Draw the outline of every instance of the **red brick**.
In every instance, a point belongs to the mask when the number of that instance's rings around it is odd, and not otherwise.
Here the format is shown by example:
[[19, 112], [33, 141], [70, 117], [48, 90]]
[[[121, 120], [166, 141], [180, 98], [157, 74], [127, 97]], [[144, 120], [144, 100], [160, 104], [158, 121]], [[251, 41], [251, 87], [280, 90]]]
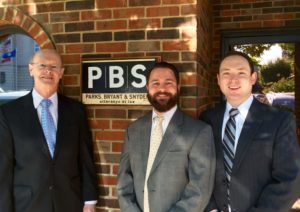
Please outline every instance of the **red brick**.
[[113, 17], [119, 19], [117, 18], [122, 18], [137, 19], [141, 17], [145, 17], [144, 8], [129, 8], [127, 9], [117, 9], [113, 11]]
[[48, 4], [40, 4], [36, 5], [37, 11], [38, 13], [53, 12], [63, 11], [64, 9], [64, 3], [50, 3], [52, 4], [46, 3]]
[[83, 53], [94, 52], [94, 44], [66, 44], [66, 53]]
[[112, 165], [112, 172], [115, 176], [116, 175], [118, 174], [119, 166], [120, 165]]
[[121, 153], [123, 149], [123, 141], [122, 143], [116, 142], [112, 142], [112, 151], [114, 152]]
[[89, 120], [89, 125], [91, 129], [109, 129], [110, 127], [110, 121], [106, 119], [107, 120], [97, 120], [99, 119], [95, 120], [95, 119], [93, 120]]
[[126, 42], [119, 42], [117, 43], [100, 43], [96, 44], [96, 51], [99, 52], [126, 52]]
[[160, 19], [156, 19], [152, 18], [153, 19], [143, 19], [129, 20], [129, 28], [132, 29], [136, 29], [143, 28], [141, 29], [150, 28], [159, 28], [161, 27], [161, 23]]
[[274, 19], [295, 19], [295, 14], [293, 13], [285, 13], [281, 14], [274, 14]]
[[96, 117], [99, 118], [126, 118], [126, 111], [122, 109], [112, 109], [105, 108], [101, 109], [96, 109]]
[[49, 29], [53, 34], [57, 33], [61, 33], [64, 32], [64, 24], [62, 23], [56, 23], [58, 24], [54, 23], [50, 25], [49, 24]]
[[189, 5], [185, 5], [181, 6], [181, 15], [192, 15], [190, 14], [196, 15], [197, 13], [197, 5], [195, 4], [191, 4]]
[[96, 0], [97, 9], [98, 8], [108, 8], [123, 7], [127, 6], [127, 1], [123, 0]]
[[184, 108], [197, 108], [197, 101], [195, 97], [191, 97], [193, 98], [181, 98], [181, 107]]
[[64, 85], [68, 86], [71, 85], [79, 85], [78, 81], [79, 81], [77, 76], [64, 75], [63, 77], [63, 81]]
[[155, 7], [147, 8], [147, 17], [152, 17], [165, 16], [163, 17], [170, 16], [178, 16], [179, 14], [179, 7], [175, 6], [172, 6], [168, 7]]
[[55, 48], [53, 44], [49, 39], [46, 43], [40, 44], [39, 44], [42, 49], [54, 49]]
[[42, 30], [40, 26], [34, 22], [33, 22], [32, 26], [28, 32], [33, 38], [37, 36], [35, 35], [38, 35]]
[[8, 8], [7, 7], [6, 12], [4, 16], [6, 18], [3, 18], [7, 21], [12, 22], [12, 21], [14, 17], [14, 10], [10, 8]]
[[82, 11], [81, 14], [81, 20], [99, 20], [110, 19], [112, 17], [112, 13], [111, 10], [100, 10], [98, 11]]
[[284, 21], [280, 20], [272, 20], [268, 21], [264, 21], [263, 23], [263, 27], [283, 27], [284, 25]]
[[100, 175], [98, 184], [103, 185], [116, 185], [117, 181], [117, 177], [115, 176], [101, 176]]
[[36, 37], [35, 38], [35, 39], [37, 43], [42, 44], [48, 41], [49, 39], [48, 35], [43, 31], [43, 32]]
[[127, 22], [124, 20], [109, 20], [105, 21], [98, 21], [96, 24], [96, 29], [99, 30], [117, 30], [126, 29], [127, 27]]
[[241, 28], [261, 28], [262, 26], [262, 22], [260, 21], [256, 21], [252, 22], [245, 22], [241, 23]]
[[96, 139], [99, 140], [105, 140], [116, 141], [120, 141], [124, 140], [124, 132], [122, 131], [99, 131], [101, 132], [96, 132]]
[[162, 4], [192, 4], [198, 2], [195, 0], [162, 0]]
[[112, 129], [126, 129], [131, 122], [130, 120], [112, 120]]
[[24, 14], [19, 11], [17, 11], [16, 16], [13, 21], [14, 24], [17, 25], [21, 25], [21, 23], [22, 23], [24, 18], [25, 18]]
[[195, 85], [199, 84], [197, 82], [197, 77], [195, 73], [183, 73], [185, 74], [181, 74], [181, 85]]
[[[116, 187], [112, 187], [112, 197], [118, 198], [116, 197], [118, 197], [118, 193]], [[115, 211], [110, 211], [113, 212], [119, 212], [117, 210]]]
[[186, 41], [178, 40], [174, 40], [172, 41], [164, 41], [163, 44], [163, 51], [175, 51], [190, 50], [189, 45]]
[[66, 64], [72, 64], [79, 63], [80, 59], [80, 54], [70, 54], [68, 55], [62, 55], [62, 59], [65, 65]]
[[237, 16], [241, 15], [241, 11], [239, 10], [224, 10], [226, 11], [222, 11], [220, 15], [220, 16], [224, 17], [225, 16]]

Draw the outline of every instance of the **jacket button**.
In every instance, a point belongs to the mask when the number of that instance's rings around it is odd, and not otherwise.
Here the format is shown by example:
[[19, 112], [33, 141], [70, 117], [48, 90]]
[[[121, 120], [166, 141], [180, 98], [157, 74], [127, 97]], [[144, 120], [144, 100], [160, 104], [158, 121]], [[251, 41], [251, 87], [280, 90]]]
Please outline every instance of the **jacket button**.
[[50, 185], [49, 188], [49, 190], [52, 190], [54, 186], [52, 185]]

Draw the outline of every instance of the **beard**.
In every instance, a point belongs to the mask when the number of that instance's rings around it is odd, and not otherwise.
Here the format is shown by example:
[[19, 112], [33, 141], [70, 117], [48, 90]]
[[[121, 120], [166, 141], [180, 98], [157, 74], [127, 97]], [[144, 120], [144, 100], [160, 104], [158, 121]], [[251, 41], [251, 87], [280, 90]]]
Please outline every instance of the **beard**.
[[[151, 96], [148, 92], [147, 94], [147, 97], [152, 106], [159, 112], [165, 112], [169, 110], [175, 106], [178, 102], [179, 99], [178, 90], [177, 91], [173, 96], [171, 93], [167, 92], [158, 92], [152, 95]], [[158, 99], [157, 96], [161, 94], [163, 94], [170, 98], [162, 99]]]

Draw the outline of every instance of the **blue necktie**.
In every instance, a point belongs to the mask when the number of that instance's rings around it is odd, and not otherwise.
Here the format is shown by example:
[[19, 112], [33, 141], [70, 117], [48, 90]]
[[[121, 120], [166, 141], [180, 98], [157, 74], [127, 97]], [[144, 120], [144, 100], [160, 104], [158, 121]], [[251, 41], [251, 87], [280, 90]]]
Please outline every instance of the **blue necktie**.
[[55, 147], [56, 137], [56, 128], [51, 114], [49, 110], [49, 106], [52, 104], [51, 100], [47, 99], [43, 99], [41, 102], [42, 109], [41, 116], [41, 122], [43, 130], [47, 143], [52, 159], [53, 157]]

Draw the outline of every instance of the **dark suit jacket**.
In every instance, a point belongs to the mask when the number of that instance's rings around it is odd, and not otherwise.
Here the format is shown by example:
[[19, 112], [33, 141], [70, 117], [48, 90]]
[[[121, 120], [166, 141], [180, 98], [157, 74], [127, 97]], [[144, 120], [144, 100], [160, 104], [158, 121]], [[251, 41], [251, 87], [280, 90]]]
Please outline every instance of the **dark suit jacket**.
[[[239, 139], [235, 155], [231, 178], [230, 188], [231, 198], [231, 207], [233, 212], [287, 212], [300, 193], [300, 176], [299, 178], [300, 157], [299, 148], [296, 135], [294, 116], [290, 113], [281, 111], [267, 105], [261, 103], [254, 99], [247, 116]], [[222, 125], [226, 104], [222, 104], [214, 109], [204, 112], [200, 118], [208, 123], [212, 126], [215, 138], [215, 144], [217, 157], [217, 161], [215, 183], [213, 194], [209, 205], [207, 211], [216, 208], [220, 210], [227, 211], [226, 185], [225, 174], [223, 163], [223, 153], [221, 144], [222, 138]]]
[[[165, 212], [169, 211], [176, 212], [199, 212], [204, 210], [209, 200], [212, 191], [215, 168], [215, 156], [212, 132], [210, 126], [198, 120], [193, 119], [185, 114], [179, 109], [177, 109], [167, 128], [153, 164], [148, 180], [149, 200], [150, 210], [154, 212]], [[126, 131], [125, 142], [120, 164], [117, 189], [118, 189], [120, 207], [122, 212], [133, 212], [142, 211], [143, 207], [143, 193], [147, 163], [148, 159], [152, 119], [152, 114], [150, 113], [131, 124]]]
[[0, 205], [0, 212], [68, 212], [82, 212], [84, 201], [89, 200], [97, 200], [97, 191], [96, 176], [92, 156], [92, 144], [90, 134], [86, 122], [84, 108], [82, 104], [58, 94], [58, 116], [57, 137], [54, 158], [51, 158], [41, 126], [38, 117], [37, 112], [33, 105], [32, 92], [25, 96], [1, 106], [0, 111]]

